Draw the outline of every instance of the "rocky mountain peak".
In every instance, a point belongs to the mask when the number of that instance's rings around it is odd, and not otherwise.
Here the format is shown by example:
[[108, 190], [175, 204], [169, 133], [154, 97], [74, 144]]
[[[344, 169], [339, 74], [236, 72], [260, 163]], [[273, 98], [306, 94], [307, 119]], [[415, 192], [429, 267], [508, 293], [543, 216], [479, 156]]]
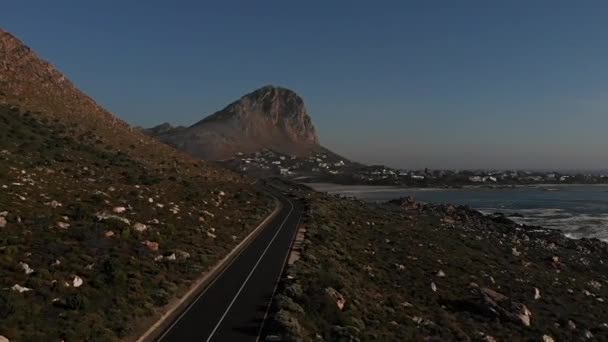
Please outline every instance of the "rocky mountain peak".
[[269, 85], [265, 86], [243, 96], [223, 109], [207, 117], [190, 127], [178, 130], [163, 130], [158, 127], [146, 130], [147, 133], [194, 156], [205, 159], [223, 159], [232, 157], [236, 152], [248, 153], [264, 149], [268, 149], [287, 154], [298, 155], [306, 154], [319, 147], [319, 140], [311, 119], [307, 112], [303, 99], [293, 91], [288, 89]]
[[245, 95], [222, 110], [211, 115], [197, 124], [222, 121], [238, 120], [245, 134], [257, 131], [257, 127], [270, 125], [273, 130], [283, 134], [292, 142], [318, 145], [319, 141], [311, 119], [307, 112], [303, 99], [292, 90], [285, 88], [268, 85]]

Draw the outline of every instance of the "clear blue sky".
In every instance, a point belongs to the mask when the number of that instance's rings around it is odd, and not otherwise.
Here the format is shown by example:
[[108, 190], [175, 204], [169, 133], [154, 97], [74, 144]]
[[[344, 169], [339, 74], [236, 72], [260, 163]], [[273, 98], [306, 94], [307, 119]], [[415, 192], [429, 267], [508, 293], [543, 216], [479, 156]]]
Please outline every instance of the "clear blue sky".
[[0, 26], [14, 34], [69, 76], [78, 86], [111, 111], [134, 125], [149, 126], [166, 121], [189, 125], [263, 84], [281, 85], [297, 91], [304, 99], [324, 145], [354, 159], [401, 167], [464, 168], [506, 167], [517, 168], [608, 168], [608, 1], [521, 0], [497, 1], [212, 1], [22, 1], [3, 2], [0, 14]]

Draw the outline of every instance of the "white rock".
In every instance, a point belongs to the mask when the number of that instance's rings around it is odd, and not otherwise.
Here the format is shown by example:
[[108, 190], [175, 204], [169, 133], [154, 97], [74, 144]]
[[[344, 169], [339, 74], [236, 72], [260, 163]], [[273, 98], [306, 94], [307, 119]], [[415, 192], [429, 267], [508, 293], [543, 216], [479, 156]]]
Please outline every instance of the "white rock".
[[543, 335], [542, 337], [542, 341], [545, 342], [554, 342], [554, 340], [551, 336], [547, 335]]
[[62, 203], [59, 202], [55, 200], [52, 201], [46, 204], [52, 207], [53, 208], [62, 207]]
[[119, 216], [106, 213], [98, 213], [97, 212], [96, 217], [99, 221], [108, 220], [115, 220], [120, 221], [128, 225], [130, 225], [130, 221], [127, 219]]
[[431, 288], [433, 292], [436, 292], [437, 291], [437, 287], [435, 283], [433, 281], [431, 284]]
[[133, 225], [134, 230], [139, 232], [143, 232], [143, 231], [147, 230], [147, 226], [144, 224], [138, 222]]
[[212, 238], [216, 238], [217, 236], [214, 234], [208, 231], [207, 233], [206, 233], [208, 237]]
[[11, 289], [20, 293], [31, 291], [32, 289], [15, 284]]
[[597, 290], [601, 289], [602, 285], [598, 281], [592, 280], [587, 283], [587, 285], [593, 289]]
[[7, 222], [5, 218], [5, 217], [0, 216], [0, 228], [4, 228], [6, 226]]
[[8, 215], [8, 211], [4, 211], [0, 212], [0, 217], [4, 217]]
[[20, 262], [19, 264], [22, 269], [24, 270], [25, 274], [29, 275], [30, 274], [34, 272], [34, 268], [33, 270], [27, 263]]
[[518, 251], [516, 247], [513, 247], [512, 250], [512, 255], [516, 256], [517, 257], [521, 255], [521, 252]]
[[591, 339], [595, 336], [588, 330], [585, 330], [584, 334], [587, 339]]
[[576, 325], [573, 321], [569, 320], [567, 324], [568, 328], [571, 330], [576, 330]]
[[55, 260], [51, 265], [52, 266], [58, 266], [62, 263], [58, 260]]
[[148, 201], [149, 203], [153, 203], [154, 201], [154, 199], [150, 197], [149, 199], [148, 197]]
[[62, 229], [67, 229], [71, 226], [70, 225], [69, 223], [61, 222], [57, 222], [57, 226]]
[[177, 254], [173, 253], [167, 257], [165, 258], [168, 260], [173, 261], [177, 259], [176, 256], [176, 255]]
[[0, 335], [0, 342], [10, 342], [10, 340], [4, 336]]
[[541, 298], [540, 291], [538, 288], [534, 288], [535, 293], [534, 295], [534, 299], [537, 300]]
[[219, 194], [219, 196], [225, 196], [225, 195], [224, 191], [220, 191]]
[[126, 208], [121, 206], [117, 206], [112, 209], [113, 212], [117, 214], [122, 213], [126, 211]]
[[74, 276], [72, 283], [72, 286], [76, 288], [77, 288], [83, 285], [83, 279], [78, 276]]
[[160, 203], [158, 203], [155, 205], [159, 208], [164, 208], [164, 205]]
[[439, 270], [436, 275], [438, 277], [444, 277], [447, 275], [441, 270]]

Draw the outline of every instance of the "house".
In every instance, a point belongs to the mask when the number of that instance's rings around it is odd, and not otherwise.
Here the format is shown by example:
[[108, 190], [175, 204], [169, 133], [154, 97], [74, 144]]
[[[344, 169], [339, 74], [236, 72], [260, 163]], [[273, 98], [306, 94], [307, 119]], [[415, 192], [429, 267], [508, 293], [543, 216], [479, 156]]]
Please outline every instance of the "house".
[[412, 175], [411, 178], [417, 180], [424, 180], [425, 178], [425, 176], [419, 175]]

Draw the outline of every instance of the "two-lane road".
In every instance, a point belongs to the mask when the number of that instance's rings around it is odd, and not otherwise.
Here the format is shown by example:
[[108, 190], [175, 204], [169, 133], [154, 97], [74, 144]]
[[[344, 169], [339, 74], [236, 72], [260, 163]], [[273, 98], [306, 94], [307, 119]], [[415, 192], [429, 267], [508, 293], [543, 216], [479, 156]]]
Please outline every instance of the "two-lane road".
[[293, 242], [302, 211], [301, 203], [276, 194], [282, 203], [282, 210], [266, 226], [259, 234], [233, 261], [168, 328], [159, 338], [158, 342], [221, 341], [232, 341], [245, 342], [258, 340], [273, 295]]

